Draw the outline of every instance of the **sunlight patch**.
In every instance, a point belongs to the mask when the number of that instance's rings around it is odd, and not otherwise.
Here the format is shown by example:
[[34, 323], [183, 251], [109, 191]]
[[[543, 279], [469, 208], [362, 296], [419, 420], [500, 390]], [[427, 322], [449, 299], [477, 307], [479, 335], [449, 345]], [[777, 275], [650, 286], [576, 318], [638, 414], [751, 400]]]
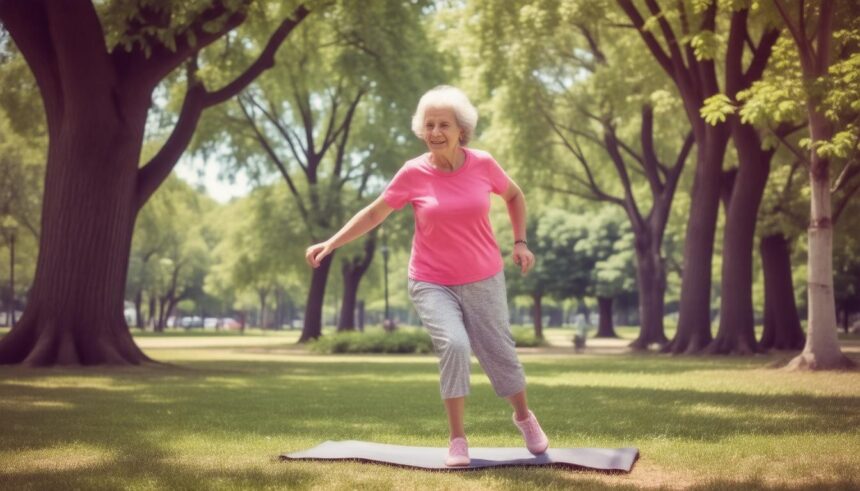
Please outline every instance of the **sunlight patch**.
[[0, 453], [0, 461], [4, 461], [4, 472], [10, 474], [25, 474], [37, 472], [49, 474], [53, 472], [60, 472], [86, 469], [109, 463], [114, 457], [114, 453], [110, 451], [96, 447], [77, 443], [49, 448], [18, 450], [11, 452]]

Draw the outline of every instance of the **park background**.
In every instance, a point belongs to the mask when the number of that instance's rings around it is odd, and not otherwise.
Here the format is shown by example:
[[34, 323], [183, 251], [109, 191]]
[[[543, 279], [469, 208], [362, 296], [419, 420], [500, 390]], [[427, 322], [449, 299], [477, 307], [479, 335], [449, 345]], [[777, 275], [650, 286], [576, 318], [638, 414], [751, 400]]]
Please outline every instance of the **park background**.
[[[18, 323], [0, 330], [0, 386], [5, 425], [0, 434], [4, 481], [18, 487], [422, 487], [567, 487], [855, 487], [858, 458], [856, 361], [860, 358], [860, 218], [858, 143], [860, 26], [856, 2], [575, 1], [169, 2], [0, 2], [0, 214], [2, 319]], [[511, 317], [535, 407], [556, 446], [638, 446], [643, 456], [630, 475], [618, 476], [552, 469], [434, 475], [355, 464], [278, 464], [272, 457], [334, 438], [443, 446], [445, 433], [434, 359], [404, 288], [413, 223], [408, 210], [396, 213], [378, 230], [339, 250], [314, 271], [303, 260], [306, 246], [327, 239], [354, 213], [374, 199], [405, 160], [425, 151], [408, 124], [420, 94], [443, 82], [463, 88], [480, 111], [474, 147], [490, 151], [525, 191], [529, 212], [528, 241], [539, 262], [527, 277], [507, 268]], [[505, 410], [493, 397], [476, 364], [467, 423], [474, 445], [519, 445]], [[490, 217], [506, 259], [513, 241], [505, 205], [495, 197]], [[586, 332], [585, 348], [572, 342]]]

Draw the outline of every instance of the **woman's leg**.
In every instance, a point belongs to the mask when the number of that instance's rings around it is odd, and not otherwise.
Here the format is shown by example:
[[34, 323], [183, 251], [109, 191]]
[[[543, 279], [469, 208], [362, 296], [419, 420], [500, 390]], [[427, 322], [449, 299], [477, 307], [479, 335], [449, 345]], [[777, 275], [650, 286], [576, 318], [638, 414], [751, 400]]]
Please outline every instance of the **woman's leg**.
[[450, 432], [449, 440], [459, 437], [465, 437], [464, 423], [465, 401], [465, 397], [457, 397], [455, 398], [444, 399], [445, 406], [448, 417]]
[[472, 349], [498, 396], [507, 399], [514, 398], [511, 402], [524, 407], [526, 383], [524, 371], [516, 353], [514, 340], [510, 329], [504, 273], [501, 272], [491, 278], [461, 286], [461, 301], [464, 323]]
[[515, 410], [515, 416], [517, 420], [522, 421], [528, 418], [529, 413], [526, 396], [526, 392], [527, 391], [523, 390], [519, 392], [507, 398], [507, 399]]
[[458, 294], [452, 288], [425, 282], [420, 282], [409, 279], [409, 293], [416, 310], [424, 326], [431, 338], [434, 350], [439, 359], [440, 379], [440, 393], [443, 400], [462, 398], [468, 395], [470, 390], [470, 376], [471, 350], [470, 341], [465, 329]]

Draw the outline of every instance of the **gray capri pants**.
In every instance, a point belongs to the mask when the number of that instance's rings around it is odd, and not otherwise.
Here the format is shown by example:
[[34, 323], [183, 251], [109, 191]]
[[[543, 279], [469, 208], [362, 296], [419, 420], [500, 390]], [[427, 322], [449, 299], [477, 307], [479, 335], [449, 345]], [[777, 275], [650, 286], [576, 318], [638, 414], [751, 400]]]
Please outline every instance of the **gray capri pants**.
[[473, 351], [499, 397], [508, 397], [525, 389], [526, 384], [524, 370], [516, 355], [515, 344], [510, 329], [504, 271], [489, 278], [476, 282], [460, 285], [442, 285], [409, 279], [408, 286], [410, 297], [423, 324], [431, 336], [434, 350], [439, 358], [440, 378], [440, 391], [443, 399], [462, 397], [468, 395], [470, 390], [470, 356]]

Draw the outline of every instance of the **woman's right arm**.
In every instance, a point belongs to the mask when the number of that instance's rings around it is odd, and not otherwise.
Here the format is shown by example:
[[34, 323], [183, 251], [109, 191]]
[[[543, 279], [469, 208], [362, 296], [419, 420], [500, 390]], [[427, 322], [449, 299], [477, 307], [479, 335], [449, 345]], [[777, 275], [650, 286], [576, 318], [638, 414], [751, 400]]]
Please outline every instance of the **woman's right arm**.
[[370, 231], [384, 221], [394, 210], [384, 200], [381, 194], [375, 201], [357, 213], [335, 234], [327, 241], [310, 246], [306, 251], [306, 260], [311, 267], [318, 268], [321, 261], [333, 251]]

